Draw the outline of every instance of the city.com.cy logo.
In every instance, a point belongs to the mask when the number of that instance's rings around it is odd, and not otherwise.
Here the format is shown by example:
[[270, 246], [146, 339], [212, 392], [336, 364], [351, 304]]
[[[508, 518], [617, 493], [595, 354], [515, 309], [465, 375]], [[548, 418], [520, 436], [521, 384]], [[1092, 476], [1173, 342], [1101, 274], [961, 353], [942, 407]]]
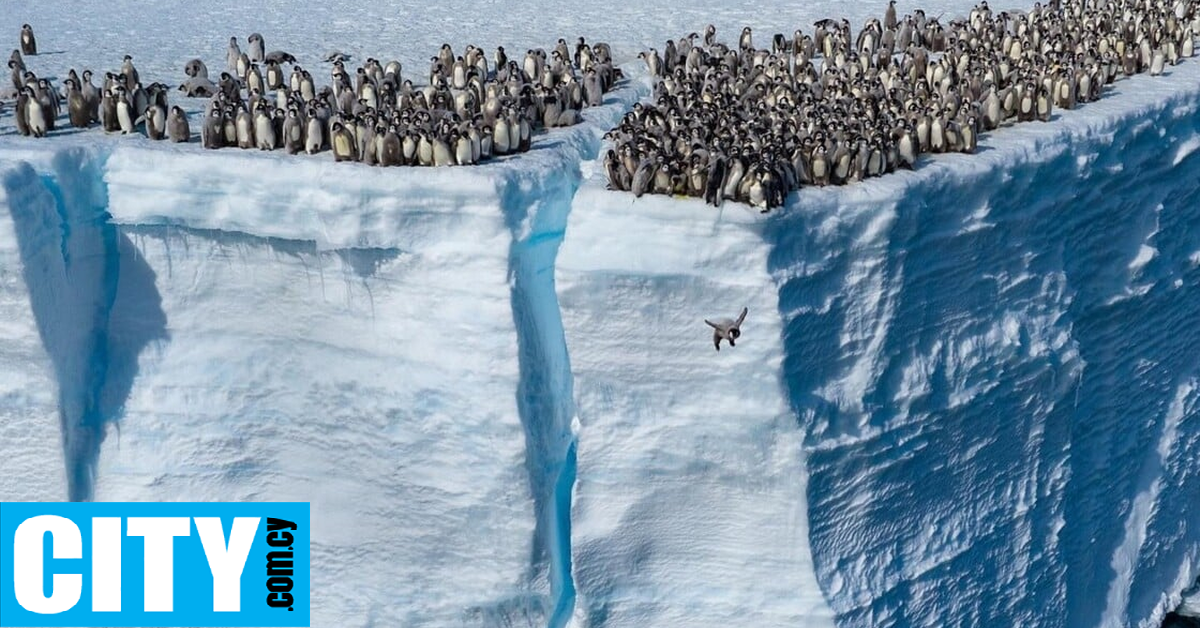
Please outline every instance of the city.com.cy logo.
[[86, 626], [239, 627], [309, 627], [310, 555], [309, 503], [16, 503], [0, 503], [0, 627]]

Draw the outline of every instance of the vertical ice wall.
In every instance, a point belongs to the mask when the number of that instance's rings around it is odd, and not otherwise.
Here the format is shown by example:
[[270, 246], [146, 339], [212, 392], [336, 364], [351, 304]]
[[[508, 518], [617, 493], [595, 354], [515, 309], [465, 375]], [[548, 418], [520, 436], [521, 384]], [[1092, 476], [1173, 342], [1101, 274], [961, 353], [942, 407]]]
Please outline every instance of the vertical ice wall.
[[[157, 153], [133, 148], [107, 156], [68, 150], [6, 178], [6, 189], [23, 197], [5, 206], [18, 235], [31, 308], [20, 320], [36, 321], [53, 371], [68, 443], [55, 464], [66, 462], [73, 490], [31, 494], [42, 499], [90, 498], [91, 487], [78, 479], [99, 460], [96, 500], [299, 500], [313, 502], [314, 625], [355, 624], [458, 625], [543, 625], [541, 592], [526, 577], [534, 528], [525, 462], [525, 441], [515, 397], [519, 377], [507, 272], [510, 236], [490, 177], [456, 182], [453, 195], [436, 176], [414, 186], [379, 177], [329, 193], [340, 178], [323, 174], [325, 164], [287, 164], [267, 159], [243, 161]], [[102, 423], [120, 417], [101, 447]], [[71, 439], [97, 449], [82, 452]]]
[[[25, 165], [3, 164], [0, 168], [0, 207], [45, 208], [38, 212], [41, 221], [49, 223], [37, 236], [21, 230], [17, 219], [0, 219], [0, 374], [0, 442], [6, 445], [0, 460], [0, 477], [7, 478], [0, 486], [0, 501], [38, 500], [53, 496], [60, 499], [68, 495], [62, 454], [60, 416], [53, 365], [43, 345], [37, 324], [27, 277], [44, 273], [27, 271], [22, 261], [22, 247], [58, 249], [62, 233], [51, 209], [55, 203], [35, 170]], [[53, 268], [53, 261], [43, 260], [45, 264], [61, 275], [61, 268]]]
[[[595, 180], [577, 194], [557, 270], [560, 304], [574, 376], [579, 425], [578, 476], [572, 519], [576, 584], [580, 592], [576, 625], [593, 627], [678, 626], [832, 626], [831, 615], [815, 581], [808, 547], [800, 430], [788, 407], [781, 379], [780, 318], [756, 215], [733, 203], [716, 213], [695, 203], [606, 193]], [[736, 317], [742, 306], [750, 308], [739, 343], [716, 352], [705, 318]]]
[[[113, 151], [30, 151], [26, 185], [14, 186], [43, 200], [17, 218], [40, 240], [23, 250], [24, 266], [65, 265], [75, 250], [88, 249], [88, 273], [57, 282], [66, 298], [85, 301], [102, 315], [49, 330], [44, 344], [91, 366], [55, 378], [64, 398], [75, 399], [73, 377], [103, 386], [111, 365], [120, 361], [131, 385], [109, 396], [115, 404], [102, 421], [122, 420], [89, 464], [100, 461], [100, 480], [93, 495], [90, 482], [70, 495], [86, 499], [295, 499], [314, 502], [315, 624], [385, 622], [412, 625], [564, 625], [573, 611], [569, 509], [574, 476], [570, 373], [553, 286], [553, 266], [583, 156], [595, 152], [601, 134], [639, 93], [635, 87], [610, 95], [608, 105], [586, 112], [592, 122], [540, 139], [534, 152], [476, 170], [352, 170], [321, 160], [282, 160], [251, 153], [200, 154], [195, 151], [122, 146]], [[142, 316], [157, 335], [114, 362], [107, 340], [122, 329], [105, 327], [125, 303], [155, 305], [154, 316]], [[39, 326], [57, 324], [52, 310], [33, 308]], [[62, 246], [46, 247], [45, 239], [62, 237]], [[48, 489], [34, 496], [57, 498], [62, 493]], [[137, 282], [122, 273], [144, 269]], [[68, 467], [82, 459], [68, 450]]]
[[1200, 567], [1200, 515], [1193, 506], [1200, 489], [1197, 379], [1200, 375], [1200, 333], [1192, 322], [1200, 294], [1200, 157], [1194, 65], [1174, 70], [1189, 89], [1177, 93], [1144, 77], [1122, 84], [1117, 95], [1045, 125], [1024, 126], [992, 135], [978, 156], [941, 158], [913, 173], [869, 182], [845, 192], [808, 191], [767, 230], [784, 321], [785, 371], [793, 405], [805, 429], [810, 478], [808, 493], [811, 540], [819, 578], [842, 626], [1008, 625], [1083, 626], [1152, 625], [1175, 604]]

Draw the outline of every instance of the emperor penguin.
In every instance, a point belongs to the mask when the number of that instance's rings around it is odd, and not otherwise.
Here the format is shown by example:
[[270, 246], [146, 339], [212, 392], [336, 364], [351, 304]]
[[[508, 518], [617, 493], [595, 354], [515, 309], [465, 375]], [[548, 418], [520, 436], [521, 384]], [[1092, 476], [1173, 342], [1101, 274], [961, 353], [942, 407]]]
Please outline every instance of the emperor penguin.
[[[527, 152], [531, 149], [532, 133], [532, 126], [528, 118], [524, 115], [519, 115], [517, 127], [510, 127], [510, 131], [515, 128], [518, 132], [519, 139], [517, 145], [518, 152]], [[510, 143], [512, 138], [510, 136]]]
[[278, 63], [273, 60], [267, 61], [266, 80], [266, 88], [273, 91], [283, 87], [284, 83], [284, 79], [283, 72]]
[[106, 133], [110, 133], [119, 130], [119, 124], [117, 120], [117, 109], [115, 96], [112, 89], [105, 89], [102, 95], [98, 112], [100, 121], [103, 128]]
[[72, 79], [67, 79], [65, 83], [67, 90], [68, 117], [72, 125], [77, 128], [86, 128], [92, 121], [92, 113], [84, 95], [77, 82]]
[[375, 166], [378, 162], [378, 158], [377, 141], [375, 136], [376, 132], [373, 124], [368, 120], [360, 119], [356, 126], [356, 139], [357, 141], [356, 152], [361, 162], [369, 166]]
[[335, 121], [331, 124], [330, 133], [330, 141], [334, 156], [335, 162], [350, 161], [356, 161], [356, 143], [354, 138], [341, 122]]
[[165, 113], [159, 106], [147, 106], [143, 114], [144, 122], [144, 129], [147, 137], [152, 140], [161, 140], [165, 137], [166, 126]]
[[1149, 74], [1152, 76], [1158, 76], [1164, 73], [1165, 65], [1165, 56], [1161, 48], [1155, 48], [1152, 54], [1151, 61], [1149, 65]]
[[398, 166], [403, 164], [403, 152], [402, 143], [396, 131], [396, 126], [390, 126], [382, 137], [380, 148], [379, 162], [381, 166]]
[[244, 81], [248, 80], [247, 75], [252, 66], [252, 62], [247, 54], [243, 52], [236, 62], [236, 76], [239, 80]]
[[9, 59], [8, 66], [10, 69], [11, 83], [15, 91], [19, 93], [24, 86], [24, 80], [23, 75], [24, 69], [22, 64], [19, 60]]
[[742, 50], [753, 50], [752, 34], [752, 30], [748, 25], [742, 29], [739, 39], [739, 48]]
[[459, 165], [473, 165], [477, 160], [469, 134], [460, 134], [454, 141], [453, 149], [455, 153], [455, 162]]
[[27, 135], [40, 138], [45, 136], [47, 132], [47, 127], [44, 110], [32, 87], [27, 85], [22, 89], [23, 104], [22, 99], [18, 99], [18, 128], [20, 128], [20, 119], [24, 119], [28, 131]]
[[272, 120], [268, 113], [267, 107], [265, 103], [260, 102], [253, 117], [254, 125], [254, 136], [256, 140], [257, 147], [261, 150], [274, 150], [276, 143], [276, 135]]
[[190, 139], [190, 131], [188, 121], [186, 116], [182, 109], [178, 106], [173, 106], [169, 113], [166, 126], [168, 138], [173, 142], [178, 143], [187, 143]]
[[234, 119], [235, 129], [235, 134], [237, 146], [242, 149], [250, 149], [256, 146], [254, 135], [255, 126], [253, 118], [243, 105], [238, 110]]
[[[432, 157], [433, 161], [432, 165], [436, 167], [455, 165], [453, 150], [448, 140], [437, 134], [432, 141]], [[456, 141], [457, 137], [452, 137], [450, 141]]]
[[198, 58], [195, 58], [190, 60], [185, 64], [184, 71], [187, 76], [191, 78], [208, 78], [208, 71], [206, 66], [202, 60]]
[[34, 35], [32, 27], [28, 24], [23, 24], [20, 36], [20, 48], [22, 54], [32, 56], [37, 54], [37, 48], [36, 39]]
[[649, 156], [642, 160], [633, 174], [631, 184], [631, 190], [636, 198], [640, 198], [645, 193], [649, 191], [656, 177], [659, 166], [659, 159]]
[[501, 114], [495, 121], [493, 136], [493, 152], [497, 155], [504, 155], [515, 151], [515, 146], [510, 147], [510, 138], [509, 121], [505, 114]]
[[317, 116], [315, 111], [311, 109], [309, 111], [305, 136], [305, 150], [306, 154], [312, 155], [322, 150], [324, 143], [324, 130], [321, 119]]
[[221, 145], [233, 147], [239, 145], [238, 130], [236, 121], [237, 115], [237, 110], [232, 106], [225, 106], [222, 118], [222, 136]]
[[252, 62], [263, 62], [265, 59], [265, 45], [263, 37], [260, 33], [253, 33], [246, 38], [249, 45], [249, 57]]
[[47, 121], [47, 130], [52, 131], [56, 128], [56, 123], [57, 117], [60, 111], [60, 102], [58, 94], [50, 84], [48, 79], [42, 78], [37, 80], [35, 91], [39, 100], [42, 105], [46, 115]]
[[714, 329], [713, 337], [714, 346], [718, 352], [720, 349], [720, 343], [722, 339], [727, 340], [731, 347], [736, 346], [735, 341], [741, 336], [740, 327], [744, 321], [749, 309], [745, 306], [736, 320], [724, 319], [720, 319], [715, 322], [705, 319], [705, 323]]
[[118, 85], [115, 98], [116, 106], [116, 117], [119, 129], [123, 135], [133, 134], [135, 128], [135, 118], [133, 107], [128, 98], [127, 90], [122, 86]]
[[899, 132], [896, 142], [898, 166], [913, 170], [917, 157], [917, 149], [912, 134], [907, 127], [903, 127]]
[[209, 79], [205, 77], [197, 77], [190, 79], [178, 87], [179, 91], [183, 91], [189, 97], [195, 97], [208, 98], [219, 91], [218, 87]]
[[830, 184], [831, 180], [831, 168], [827, 151], [823, 145], [819, 144], [813, 149], [811, 160], [812, 177], [815, 185], [822, 187]]
[[285, 63], [295, 64], [297, 60], [294, 56], [287, 52], [276, 50], [265, 53], [264, 61], [273, 61], [276, 65], [281, 65]]
[[230, 38], [227, 50], [227, 66], [226, 68], [228, 72], [235, 73], [237, 69], [237, 65], [242, 53], [237, 41], [237, 36], [230, 37]]
[[282, 126], [283, 146], [289, 155], [294, 155], [300, 152], [304, 149], [303, 126], [299, 116], [299, 111], [295, 109], [289, 109], [287, 116]]
[[978, 136], [979, 132], [978, 123], [978, 119], [972, 115], [967, 117], [966, 122], [960, 126], [959, 132], [962, 146], [960, 152], [969, 153], [974, 153], [978, 146]]
[[127, 89], [132, 90], [139, 81], [138, 73], [133, 64], [131, 55], [125, 55], [123, 62], [121, 73], [126, 77], [126, 85]]
[[1039, 121], [1046, 122], [1050, 121], [1053, 107], [1053, 101], [1052, 96], [1044, 84], [1037, 87], [1037, 97], [1036, 116]]
[[719, 154], [714, 157], [709, 164], [704, 186], [703, 195], [706, 204], [712, 205], [719, 208], [723, 203], [724, 198], [721, 188], [726, 176], [727, 164], [725, 157]]
[[28, 95], [23, 87], [17, 94], [17, 109], [13, 116], [17, 123], [17, 132], [28, 138], [32, 132], [29, 127], [29, 93]]

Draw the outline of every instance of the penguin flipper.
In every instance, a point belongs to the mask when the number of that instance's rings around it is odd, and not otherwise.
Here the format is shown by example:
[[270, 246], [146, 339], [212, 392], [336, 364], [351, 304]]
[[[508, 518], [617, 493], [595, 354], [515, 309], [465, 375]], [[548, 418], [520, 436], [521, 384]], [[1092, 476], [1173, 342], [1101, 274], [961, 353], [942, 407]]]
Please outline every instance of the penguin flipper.
[[719, 330], [720, 328], [718, 325], [706, 319], [705, 318], [704, 322], [716, 330]]
[[735, 323], [735, 326], [740, 326], [744, 320], [748, 313], [748, 307], [744, 307], [738, 318]]

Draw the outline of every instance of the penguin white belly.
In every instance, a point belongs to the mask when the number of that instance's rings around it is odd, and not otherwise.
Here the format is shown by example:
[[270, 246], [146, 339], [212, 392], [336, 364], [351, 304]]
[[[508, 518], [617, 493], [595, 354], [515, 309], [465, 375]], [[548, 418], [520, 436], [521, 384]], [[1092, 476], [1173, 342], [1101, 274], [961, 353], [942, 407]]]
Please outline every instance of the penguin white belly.
[[898, 151], [900, 159], [906, 164], [911, 165], [915, 164], [916, 154], [913, 144], [912, 138], [906, 133], [900, 139], [898, 146]]
[[27, 118], [29, 127], [32, 134], [36, 137], [41, 137], [45, 136], [47, 130], [43, 108], [36, 98], [31, 97], [28, 102], [27, 111]]
[[459, 165], [469, 165], [474, 163], [473, 157], [474, 153], [472, 149], [471, 141], [469, 137], [464, 136], [458, 139], [455, 149], [455, 162]]
[[509, 141], [509, 130], [507, 121], [502, 118], [497, 120], [493, 136], [493, 150], [496, 155], [503, 155], [509, 153], [511, 149]]
[[353, 141], [352, 137], [347, 133], [335, 133], [333, 136], [334, 145], [333, 146], [335, 155], [345, 156], [354, 154], [352, 145]]
[[519, 121], [514, 123], [512, 122], [508, 125], [509, 133], [509, 145], [510, 151], [515, 151], [519, 150], [523, 124]]
[[236, 133], [239, 146], [243, 148], [249, 148], [253, 146], [252, 131], [253, 133], [252, 123], [243, 115], [236, 120]]
[[933, 152], [941, 152], [945, 150], [947, 145], [944, 126], [939, 118], [934, 120], [930, 128], [930, 147]]
[[765, 207], [766, 203], [765, 189], [760, 180], [756, 179], [749, 186], [748, 195], [750, 206]]
[[433, 162], [434, 166], [446, 166], [453, 165], [454, 159], [450, 148], [446, 142], [440, 139], [433, 141]]
[[417, 142], [410, 136], [406, 135], [402, 142], [401, 149], [402, 157], [405, 163], [411, 164], [417, 155]]
[[305, 143], [305, 151], [309, 154], [314, 154], [320, 151], [323, 143], [323, 132], [320, 121], [315, 117], [309, 120], [307, 131], [307, 135]]
[[255, 126], [255, 134], [258, 139], [258, 147], [263, 150], [273, 150], [275, 147], [275, 131], [271, 120], [265, 115], [260, 115], [257, 120]]
[[823, 158], [819, 157], [813, 160], [812, 166], [813, 178], [817, 180], [822, 180], [828, 175], [827, 161]]
[[429, 140], [423, 138], [418, 142], [417, 149], [417, 156], [419, 164], [423, 166], [429, 166], [433, 165], [433, 147]]
[[1165, 66], [1165, 56], [1161, 49], [1154, 51], [1152, 55], [1149, 72], [1151, 76], [1158, 76], [1163, 73]]
[[124, 134], [132, 133], [134, 129], [133, 119], [131, 109], [129, 104], [122, 100], [117, 103], [117, 115], [119, 126]]

